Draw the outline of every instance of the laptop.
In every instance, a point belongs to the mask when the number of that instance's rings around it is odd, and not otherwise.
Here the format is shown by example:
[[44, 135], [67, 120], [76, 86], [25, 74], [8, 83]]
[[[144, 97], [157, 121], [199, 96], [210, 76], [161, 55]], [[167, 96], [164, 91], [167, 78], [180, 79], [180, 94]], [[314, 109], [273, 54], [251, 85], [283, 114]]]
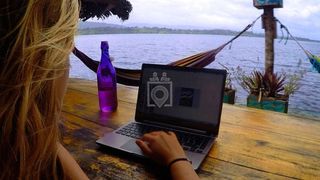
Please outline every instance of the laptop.
[[183, 148], [194, 169], [197, 170], [210, 150], [218, 134], [223, 101], [223, 96], [226, 77], [226, 71], [214, 69], [201, 69], [163, 65], [143, 64], [136, 107], [135, 120], [109, 133], [106, 133], [103, 137], [96, 141], [99, 144], [144, 157], [142, 152], [135, 142], [139, 138], [145, 133], [162, 130], [175, 132], [179, 141]]

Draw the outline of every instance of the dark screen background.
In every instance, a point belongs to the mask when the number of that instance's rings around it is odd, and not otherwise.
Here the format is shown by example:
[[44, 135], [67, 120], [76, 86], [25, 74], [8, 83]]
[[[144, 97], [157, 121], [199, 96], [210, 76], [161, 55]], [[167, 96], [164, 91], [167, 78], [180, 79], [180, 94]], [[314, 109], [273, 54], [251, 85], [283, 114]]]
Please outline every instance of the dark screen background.
[[[206, 130], [215, 128], [219, 124], [220, 118], [220, 110], [222, 102], [222, 93], [224, 86], [224, 77], [223, 73], [217, 73], [198, 71], [194, 72], [190, 71], [182, 71], [169, 69], [159, 70], [159, 68], [144, 68], [140, 89], [139, 101], [140, 103], [137, 107], [137, 111], [150, 121], [163, 121], [177, 125], [190, 126], [196, 122], [197, 125], [204, 126]], [[161, 107], [159, 108], [151, 96], [152, 89], [157, 88], [158, 90], [155, 89], [153, 94], [161, 100]], [[154, 72], [156, 72], [160, 82], [150, 81], [153, 76]], [[165, 72], [170, 81], [160, 81], [163, 73]], [[164, 98], [163, 92], [163, 88], [167, 89], [169, 96], [168, 98]], [[156, 86], [161, 86], [160, 88]]]

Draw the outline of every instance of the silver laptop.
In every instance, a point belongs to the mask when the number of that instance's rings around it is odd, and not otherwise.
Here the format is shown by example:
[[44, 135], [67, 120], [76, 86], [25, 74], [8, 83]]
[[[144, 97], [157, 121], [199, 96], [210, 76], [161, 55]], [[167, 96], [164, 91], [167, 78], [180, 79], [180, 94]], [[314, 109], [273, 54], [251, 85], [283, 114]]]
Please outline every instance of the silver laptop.
[[98, 144], [118, 149], [135, 155], [144, 156], [142, 152], [136, 144], [136, 139], [141, 137], [144, 133], [161, 130], [175, 132], [187, 156], [192, 163], [194, 169], [198, 169], [201, 163], [207, 155], [219, 132], [220, 120], [222, 108], [223, 96], [226, 74], [226, 70], [206, 69], [200, 69], [162, 65], [143, 64], [136, 108], [135, 120], [127, 124], [112, 132], [105, 134], [103, 137], [96, 141]]

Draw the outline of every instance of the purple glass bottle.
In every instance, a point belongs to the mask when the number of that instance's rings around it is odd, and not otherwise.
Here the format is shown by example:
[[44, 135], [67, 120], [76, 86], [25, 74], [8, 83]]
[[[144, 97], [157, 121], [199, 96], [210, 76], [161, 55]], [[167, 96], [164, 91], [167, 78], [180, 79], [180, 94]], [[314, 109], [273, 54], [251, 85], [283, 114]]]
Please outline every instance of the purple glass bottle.
[[102, 41], [101, 44], [101, 59], [97, 72], [98, 91], [100, 110], [103, 112], [108, 112], [115, 111], [117, 107], [117, 90], [116, 85], [117, 87], [116, 78], [116, 73], [115, 69], [112, 64], [109, 55], [109, 46], [107, 41]]

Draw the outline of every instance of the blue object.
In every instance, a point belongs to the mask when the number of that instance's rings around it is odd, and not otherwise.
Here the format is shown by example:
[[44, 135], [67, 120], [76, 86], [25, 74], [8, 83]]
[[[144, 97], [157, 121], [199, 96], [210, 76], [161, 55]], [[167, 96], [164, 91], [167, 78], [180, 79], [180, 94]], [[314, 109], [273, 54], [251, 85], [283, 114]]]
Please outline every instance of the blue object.
[[283, 0], [253, 0], [254, 6], [259, 9], [262, 9], [267, 7], [278, 8], [282, 8], [283, 6]]
[[312, 54], [308, 51], [306, 51], [306, 52], [311, 64], [312, 64], [315, 70], [319, 73], [320, 73], [320, 57], [316, 56]]

